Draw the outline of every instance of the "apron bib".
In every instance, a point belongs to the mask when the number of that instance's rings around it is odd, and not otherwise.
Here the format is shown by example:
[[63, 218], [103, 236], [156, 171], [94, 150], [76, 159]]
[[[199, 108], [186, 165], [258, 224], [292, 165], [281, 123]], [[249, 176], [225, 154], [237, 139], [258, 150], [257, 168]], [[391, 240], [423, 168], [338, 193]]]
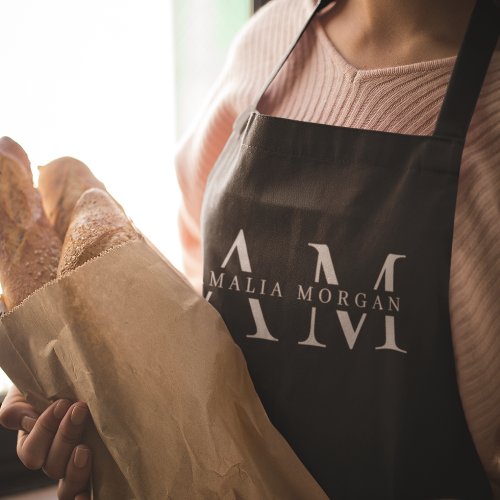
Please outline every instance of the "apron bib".
[[236, 120], [233, 132], [208, 179], [202, 210], [202, 237], [204, 253], [204, 295], [222, 316], [247, 361], [249, 372], [270, 419], [328, 495], [340, 499], [472, 498], [477, 500], [491, 498], [491, 491], [467, 427], [457, 385], [450, 324], [448, 293], [455, 205], [464, 139], [499, 32], [494, 9], [486, 0], [478, 0], [456, 62], [433, 136], [416, 136], [311, 123], [262, 115], [257, 110], [258, 103], [316, 13], [331, 2], [321, 0], [251, 107]]

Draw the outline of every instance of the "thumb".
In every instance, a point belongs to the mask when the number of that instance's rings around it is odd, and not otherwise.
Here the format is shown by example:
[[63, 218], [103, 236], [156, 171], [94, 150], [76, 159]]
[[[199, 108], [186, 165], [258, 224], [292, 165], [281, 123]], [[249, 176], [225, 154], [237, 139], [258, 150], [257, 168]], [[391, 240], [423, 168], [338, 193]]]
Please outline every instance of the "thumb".
[[12, 430], [24, 430], [29, 433], [39, 415], [29, 403], [27, 403], [20, 391], [14, 386], [13, 386], [7, 394], [0, 408], [0, 425]]

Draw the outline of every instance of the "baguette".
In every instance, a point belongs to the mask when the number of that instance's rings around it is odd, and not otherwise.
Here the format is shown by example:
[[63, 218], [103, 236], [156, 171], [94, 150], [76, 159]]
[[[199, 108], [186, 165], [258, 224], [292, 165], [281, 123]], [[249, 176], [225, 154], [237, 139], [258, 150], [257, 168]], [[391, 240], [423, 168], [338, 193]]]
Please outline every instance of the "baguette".
[[62, 276], [105, 251], [126, 242], [139, 239], [140, 235], [117, 202], [104, 190], [97, 188], [91, 188], [82, 194], [75, 205], [67, 232], [64, 241], [58, 271], [58, 276]]
[[81, 194], [88, 189], [94, 187], [105, 190], [104, 184], [98, 180], [84, 163], [74, 158], [68, 157], [63, 157], [53, 161], [46, 165], [38, 167], [39, 171], [38, 187], [42, 197], [42, 203], [49, 220], [62, 241], [64, 241], [65, 235], [69, 225], [73, 209]]
[[0, 150], [4, 156], [10, 157], [13, 161], [17, 162], [23, 166], [31, 175], [31, 168], [29, 158], [27, 154], [23, 148], [15, 141], [8, 137], [5, 136], [0, 138]]
[[21, 302], [35, 290], [56, 277], [62, 243], [50, 224], [43, 210], [40, 194], [33, 184], [33, 179], [28, 158], [23, 149], [9, 138], [1, 138], [0, 143], [0, 281], [3, 291], [3, 299], [8, 310]]

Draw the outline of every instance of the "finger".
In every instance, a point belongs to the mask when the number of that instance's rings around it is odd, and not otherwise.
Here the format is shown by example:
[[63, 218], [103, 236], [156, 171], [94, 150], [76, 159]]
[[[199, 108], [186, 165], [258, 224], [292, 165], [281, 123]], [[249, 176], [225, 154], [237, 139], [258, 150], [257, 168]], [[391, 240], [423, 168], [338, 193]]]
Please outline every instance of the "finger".
[[23, 429], [29, 433], [33, 427], [36, 420], [38, 418], [38, 414], [31, 405], [27, 403], [22, 394], [15, 386], [12, 386], [5, 397], [0, 409], [0, 425], [12, 430], [18, 430]]
[[75, 500], [90, 500], [90, 492], [85, 492], [80, 494], [75, 497]]
[[59, 481], [58, 492], [58, 498], [62, 500], [90, 500], [89, 487], [91, 468], [91, 451], [86, 445], [78, 445], [73, 451], [67, 466], [64, 479]]
[[72, 405], [63, 418], [59, 426], [47, 456], [43, 469], [48, 476], [54, 479], [60, 479], [65, 476], [66, 468], [73, 451], [77, 444], [81, 442], [82, 435], [85, 428], [85, 423], [88, 417], [89, 413], [87, 406], [83, 403], [79, 402]]
[[22, 431], [18, 434], [17, 453], [20, 459], [25, 466], [30, 469], [39, 469], [43, 466], [61, 421], [71, 405], [71, 402], [66, 400], [58, 400], [48, 407], [38, 418], [32, 429], [28, 434]]

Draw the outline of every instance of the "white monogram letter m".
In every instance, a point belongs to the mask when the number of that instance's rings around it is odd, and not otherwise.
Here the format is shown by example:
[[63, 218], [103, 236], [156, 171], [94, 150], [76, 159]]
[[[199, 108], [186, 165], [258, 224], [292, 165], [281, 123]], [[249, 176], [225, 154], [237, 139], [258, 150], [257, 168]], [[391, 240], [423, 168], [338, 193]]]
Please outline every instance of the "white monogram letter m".
[[394, 268], [396, 260], [407, 257], [404, 255], [388, 254], [378, 278], [374, 287], [374, 291], [379, 288], [382, 279], [385, 275], [384, 290], [387, 292], [394, 292]]

